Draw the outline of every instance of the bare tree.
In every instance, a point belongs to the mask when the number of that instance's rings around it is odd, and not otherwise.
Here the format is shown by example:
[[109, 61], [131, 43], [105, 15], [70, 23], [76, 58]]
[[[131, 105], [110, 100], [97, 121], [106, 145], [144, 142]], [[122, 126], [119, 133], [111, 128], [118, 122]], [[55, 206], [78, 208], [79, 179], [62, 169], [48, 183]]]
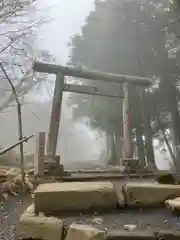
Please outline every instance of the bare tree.
[[[46, 79], [46, 75], [40, 75], [35, 77], [32, 71], [32, 62], [36, 59], [42, 60], [48, 57], [51, 59], [50, 53], [38, 50], [34, 43], [36, 38], [36, 32], [39, 26], [49, 21], [51, 19], [46, 19], [38, 13], [35, 5], [35, 1], [31, 0], [0, 0], [0, 62], [3, 64], [4, 68], [14, 85], [20, 101], [22, 101], [22, 97], [34, 87], [38, 84]], [[5, 78], [3, 73], [0, 69], [0, 111], [6, 109], [10, 104], [14, 102], [14, 96], [6, 78]]]

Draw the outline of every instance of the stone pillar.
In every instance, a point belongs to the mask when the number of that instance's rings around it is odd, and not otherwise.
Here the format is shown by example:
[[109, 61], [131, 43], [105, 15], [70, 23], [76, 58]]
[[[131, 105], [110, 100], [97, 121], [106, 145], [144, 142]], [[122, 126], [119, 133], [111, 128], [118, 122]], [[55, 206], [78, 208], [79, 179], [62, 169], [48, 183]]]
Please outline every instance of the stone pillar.
[[123, 157], [124, 159], [129, 158], [127, 159], [132, 159], [132, 143], [131, 134], [130, 111], [129, 93], [129, 85], [128, 83], [124, 83], [123, 86], [124, 95], [123, 104], [123, 149]]
[[36, 141], [36, 150], [34, 162], [34, 172], [36, 176], [43, 176], [44, 174], [44, 164], [45, 148], [45, 132], [39, 132], [38, 134], [37, 132]]
[[123, 159], [120, 160], [120, 166], [122, 167], [122, 171], [131, 171], [131, 167], [133, 170], [133, 167], [135, 164], [133, 157], [132, 143], [131, 128], [131, 121], [130, 114], [131, 116], [130, 101], [129, 94], [130, 87], [128, 83], [124, 83], [123, 86], [124, 97], [123, 102]]
[[47, 148], [46, 150], [47, 154], [53, 163], [53, 161], [56, 155], [56, 148], [58, 139], [59, 127], [61, 115], [61, 108], [63, 95], [64, 83], [64, 75], [63, 75], [60, 73], [58, 73], [56, 77], [54, 92], [52, 107], [52, 110], [50, 120], [48, 137], [47, 142]]

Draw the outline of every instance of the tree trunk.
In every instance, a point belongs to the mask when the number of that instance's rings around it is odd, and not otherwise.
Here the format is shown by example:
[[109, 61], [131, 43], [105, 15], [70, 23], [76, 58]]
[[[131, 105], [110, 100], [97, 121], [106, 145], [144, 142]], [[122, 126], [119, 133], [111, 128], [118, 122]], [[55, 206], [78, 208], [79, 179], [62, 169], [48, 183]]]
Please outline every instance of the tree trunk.
[[115, 146], [116, 160], [116, 165], [119, 165], [120, 163], [120, 159], [122, 159], [122, 143], [121, 136], [117, 133], [115, 133], [114, 138], [115, 142]]
[[146, 164], [145, 163], [145, 155], [144, 148], [143, 137], [142, 139], [143, 133], [141, 125], [140, 127], [140, 123], [141, 122], [137, 123], [136, 130], [136, 138], [137, 150], [140, 166], [142, 170], [144, 168]]
[[[168, 106], [168, 110], [171, 114], [171, 120], [173, 132], [173, 142], [175, 145], [174, 147], [175, 151], [174, 156], [175, 154], [175, 167], [177, 172], [180, 173], [180, 153], [179, 149], [180, 141], [180, 118], [178, 108], [177, 94], [176, 85], [176, 80], [172, 74], [172, 70], [174, 66], [172, 62], [172, 60], [167, 67], [166, 70], [166, 71], [161, 72], [163, 73], [161, 77], [164, 80], [160, 82], [160, 88], [164, 96], [165, 96], [164, 100], [166, 103], [167, 108]], [[176, 66], [175, 69], [176, 71]]]
[[151, 129], [149, 118], [147, 116], [147, 120], [146, 118], [144, 125], [145, 139], [145, 150], [147, 159], [147, 163], [153, 166], [154, 165], [155, 167], [155, 159], [154, 152], [153, 141]]
[[49, 126], [49, 130], [47, 144], [47, 155], [53, 159], [51, 160], [54, 160], [56, 153], [57, 144], [59, 131], [59, 128], [61, 113], [63, 93], [64, 79], [64, 75], [60, 74], [57, 74], [55, 83], [53, 100], [52, 104], [52, 108]]
[[123, 158], [133, 158], [132, 140], [131, 123], [131, 115], [130, 106], [129, 89], [129, 84], [125, 83], [123, 85], [124, 96], [123, 105]]
[[139, 88], [135, 88], [132, 94], [133, 106], [133, 118], [134, 126], [136, 130], [136, 136], [137, 154], [138, 156], [141, 169], [143, 169], [146, 164], [145, 161], [145, 154], [144, 147], [143, 136], [142, 119], [142, 111], [141, 113], [142, 106], [141, 108], [140, 93]]
[[116, 156], [115, 145], [114, 134], [113, 132], [109, 133], [111, 134], [107, 133], [107, 138], [106, 136], [107, 142], [107, 150], [110, 150], [110, 156], [108, 161], [108, 165], [116, 165]]
[[152, 132], [150, 122], [150, 118], [147, 109], [148, 104], [145, 97], [144, 91], [142, 88], [140, 91], [140, 97], [142, 109], [143, 123], [144, 127], [145, 141], [145, 151], [147, 159], [147, 163], [151, 165], [151, 166], [155, 166], [155, 161], [154, 152], [153, 143]]
[[176, 96], [176, 90], [175, 86], [171, 84], [170, 86], [169, 84], [169, 100], [168, 98], [169, 106], [169, 110], [171, 113], [172, 122], [172, 126], [174, 138], [175, 150], [177, 152], [173, 153], [175, 154], [175, 159], [176, 159], [175, 163], [176, 167], [175, 165], [177, 171], [180, 172], [180, 148], [179, 150], [180, 142], [180, 118], [178, 110], [178, 106]]

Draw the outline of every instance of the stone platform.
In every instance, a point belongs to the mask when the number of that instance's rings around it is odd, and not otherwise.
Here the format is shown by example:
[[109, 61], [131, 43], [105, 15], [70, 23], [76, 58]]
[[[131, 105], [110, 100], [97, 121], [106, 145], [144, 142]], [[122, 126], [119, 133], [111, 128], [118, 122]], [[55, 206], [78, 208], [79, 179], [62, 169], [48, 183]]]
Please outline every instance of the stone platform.
[[[166, 209], [167, 201], [175, 197], [180, 197], [180, 185], [168, 185], [151, 182], [130, 182], [124, 183], [121, 181], [108, 181], [104, 182], [84, 182], [52, 183], [39, 185], [34, 194], [34, 204], [29, 207], [21, 217], [20, 223], [18, 229], [18, 233], [24, 239], [59, 240], [89, 240], [142, 239], [180, 239], [180, 225], [172, 225], [175, 224], [170, 211]], [[140, 220], [147, 227], [140, 227]], [[155, 218], [159, 219], [157, 222]], [[159, 226], [161, 231], [159, 231]]]

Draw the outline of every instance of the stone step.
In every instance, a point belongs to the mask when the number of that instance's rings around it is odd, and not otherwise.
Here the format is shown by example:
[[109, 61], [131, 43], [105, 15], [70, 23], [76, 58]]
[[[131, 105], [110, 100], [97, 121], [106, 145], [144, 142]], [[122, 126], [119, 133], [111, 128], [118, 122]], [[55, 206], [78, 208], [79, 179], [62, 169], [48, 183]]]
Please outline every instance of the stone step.
[[34, 194], [35, 212], [43, 212], [47, 213], [63, 211], [77, 211], [95, 209], [101, 208], [112, 209], [116, 208], [117, 202], [117, 196], [113, 184], [109, 181], [104, 182], [73, 182], [75, 183], [68, 182], [43, 184], [38, 186]]
[[147, 207], [164, 206], [165, 201], [176, 197], [180, 197], [180, 185], [175, 185], [159, 184], [155, 182], [124, 182], [117, 180], [119, 181], [85, 182], [70, 182], [48, 183], [39, 185], [36, 190], [34, 194], [34, 198], [35, 208], [36, 212], [52, 213], [65, 211], [87, 211], [99, 209], [116, 209], [118, 202], [121, 207], [127, 206], [136, 207]]
[[139, 206], [143, 207], [147, 206], [148, 207], [163, 206], [165, 202], [167, 199], [171, 199], [176, 197], [180, 197], [180, 185], [159, 184], [155, 182], [149, 183], [151, 182], [138, 183], [140, 182], [129, 182], [125, 184], [124, 183], [122, 191], [124, 195], [125, 199], [126, 205], [131, 206], [135, 206], [139, 207]]

